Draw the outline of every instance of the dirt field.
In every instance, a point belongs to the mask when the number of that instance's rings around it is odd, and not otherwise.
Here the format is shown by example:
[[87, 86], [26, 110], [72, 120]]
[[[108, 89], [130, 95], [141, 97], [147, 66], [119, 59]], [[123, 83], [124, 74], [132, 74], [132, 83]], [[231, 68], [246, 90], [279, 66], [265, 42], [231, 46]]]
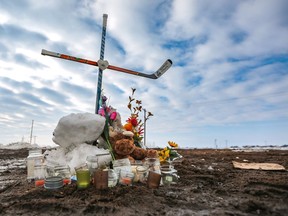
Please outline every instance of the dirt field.
[[[288, 215], [288, 151], [273, 150], [257, 152], [251, 152], [224, 150], [211, 150], [207, 149], [197, 150], [182, 150], [178, 152], [184, 156], [181, 160], [174, 164], [180, 177], [179, 184], [167, 187], [162, 186], [158, 189], [149, 189], [144, 185], [140, 183], [129, 186], [118, 186], [102, 191], [96, 190], [93, 186], [84, 190], [78, 190], [75, 183], [57, 190], [49, 190], [42, 188], [35, 188], [33, 183], [26, 182], [26, 169], [24, 163], [28, 153], [28, 149], [16, 150], [6, 150], [0, 149], [0, 215], [102, 215], [172, 215], [270, 215]], [[246, 161], [253, 162], [273, 162], [284, 166], [286, 171], [241, 170], [233, 168], [232, 164], [233, 160], [240, 162]]]

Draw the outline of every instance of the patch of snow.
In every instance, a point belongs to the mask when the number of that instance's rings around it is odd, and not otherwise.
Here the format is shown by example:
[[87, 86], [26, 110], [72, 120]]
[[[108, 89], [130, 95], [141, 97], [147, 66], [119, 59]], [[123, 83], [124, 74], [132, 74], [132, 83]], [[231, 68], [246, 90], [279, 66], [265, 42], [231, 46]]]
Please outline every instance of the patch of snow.
[[79, 144], [86, 143], [90, 143], [97, 140], [103, 132], [106, 120], [103, 116], [97, 114], [87, 113], [73, 113], [66, 116], [62, 117], [59, 121], [57, 126], [54, 131], [53, 136], [53, 141], [60, 146], [65, 149], [71, 150]]
[[41, 148], [40, 146], [36, 144], [32, 144], [25, 142], [14, 142], [16, 143], [11, 143], [7, 145], [0, 145], [0, 148], [3, 149], [11, 149], [13, 150], [26, 148], [30, 149], [37, 148]]

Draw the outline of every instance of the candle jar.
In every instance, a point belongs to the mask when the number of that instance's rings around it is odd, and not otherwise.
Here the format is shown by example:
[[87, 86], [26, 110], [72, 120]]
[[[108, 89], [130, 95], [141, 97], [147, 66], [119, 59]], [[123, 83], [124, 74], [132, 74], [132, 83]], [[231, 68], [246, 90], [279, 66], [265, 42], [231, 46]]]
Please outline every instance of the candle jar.
[[113, 187], [117, 185], [118, 181], [118, 177], [116, 173], [113, 169], [108, 169], [108, 187]]
[[131, 171], [129, 171], [121, 170], [120, 174], [119, 183], [123, 185], [131, 186], [133, 181], [134, 175]]
[[45, 180], [45, 175], [46, 169], [44, 165], [37, 165], [35, 166], [34, 167], [34, 175], [35, 185], [36, 187], [40, 187], [44, 186]]
[[148, 182], [147, 181], [148, 174], [149, 170], [147, 166], [137, 166], [136, 169], [136, 174], [139, 182], [144, 183]]
[[87, 164], [83, 164], [77, 167], [75, 167], [76, 174], [77, 180], [77, 186], [80, 190], [81, 189], [89, 187], [90, 183], [90, 174]]
[[159, 158], [145, 158], [144, 165], [144, 166], [148, 167], [148, 170], [151, 171], [161, 174], [160, 167], [160, 163]]
[[54, 174], [55, 176], [59, 176], [63, 178], [63, 181], [64, 185], [67, 185], [71, 183], [71, 176], [70, 167], [67, 165], [59, 165], [54, 167]]
[[177, 183], [179, 178], [180, 178], [177, 174], [177, 170], [172, 167], [168, 166], [163, 166], [162, 168], [161, 166], [162, 181], [163, 185], [177, 184], [175, 183]]
[[96, 170], [94, 173], [94, 184], [97, 190], [98, 189], [104, 189], [108, 188], [108, 172], [107, 170], [103, 171], [105, 170]]
[[147, 187], [153, 189], [155, 189], [159, 187], [161, 179], [161, 174], [158, 173], [153, 171], [149, 171], [147, 181]]
[[117, 175], [120, 180], [120, 175], [121, 171], [132, 172], [132, 169], [130, 161], [128, 158], [123, 158], [125, 159], [118, 159], [113, 161], [113, 168]]

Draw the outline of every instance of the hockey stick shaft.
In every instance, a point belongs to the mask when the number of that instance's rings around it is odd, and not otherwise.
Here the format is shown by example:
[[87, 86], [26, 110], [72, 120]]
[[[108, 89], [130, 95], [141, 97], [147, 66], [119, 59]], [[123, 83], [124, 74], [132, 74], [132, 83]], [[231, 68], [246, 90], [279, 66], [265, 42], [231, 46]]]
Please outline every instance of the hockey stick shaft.
[[[172, 63], [173, 62], [169, 59], [165, 61], [165, 62], [156, 72], [152, 74], [148, 74], [142, 73], [135, 71], [119, 67], [111, 65], [107, 65], [109, 66], [106, 68], [117, 71], [134, 75], [148, 78], [152, 79], [156, 79], [160, 77], [162, 75], [171, 67]], [[41, 54], [49, 56], [63, 59], [77, 62], [91, 65], [96, 66], [98, 66], [98, 63], [95, 61], [85, 59], [72, 56], [49, 51], [42, 49], [42, 50]]]

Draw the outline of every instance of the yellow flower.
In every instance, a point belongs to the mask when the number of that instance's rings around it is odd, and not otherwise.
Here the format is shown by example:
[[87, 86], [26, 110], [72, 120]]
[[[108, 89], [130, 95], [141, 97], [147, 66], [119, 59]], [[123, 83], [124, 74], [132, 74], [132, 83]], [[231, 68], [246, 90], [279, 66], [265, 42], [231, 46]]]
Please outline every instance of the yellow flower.
[[171, 147], [176, 148], [178, 147], [178, 144], [176, 142], [168, 141], [168, 143]]
[[165, 157], [168, 158], [170, 157], [170, 151], [171, 150], [167, 149], [164, 154]]

